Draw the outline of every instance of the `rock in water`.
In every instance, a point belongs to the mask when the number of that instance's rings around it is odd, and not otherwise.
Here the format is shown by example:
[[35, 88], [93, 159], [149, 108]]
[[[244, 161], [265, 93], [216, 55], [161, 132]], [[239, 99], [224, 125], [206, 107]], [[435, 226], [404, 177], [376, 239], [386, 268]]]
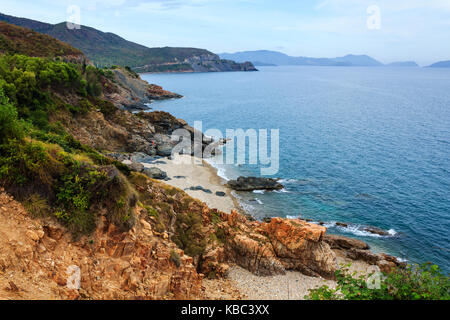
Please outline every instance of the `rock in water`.
[[142, 172], [150, 178], [159, 180], [163, 180], [167, 178], [167, 173], [163, 171], [158, 168], [154, 167], [150, 168], [145, 168]]
[[245, 191], [266, 190], [280, 190], [285, 187], [279, 183], [277, 179], [266, 178], [248, 177], [240, 177], [236, 180], [232, 180], [228, 182], [228, 186], [232, 189], [238, 191]]
[[375, 227], [366, 227], [365, 226], [364, 231], [374, 234], [376, 234], [382, 236], [389, 236], [389, 233], [379, 228]]

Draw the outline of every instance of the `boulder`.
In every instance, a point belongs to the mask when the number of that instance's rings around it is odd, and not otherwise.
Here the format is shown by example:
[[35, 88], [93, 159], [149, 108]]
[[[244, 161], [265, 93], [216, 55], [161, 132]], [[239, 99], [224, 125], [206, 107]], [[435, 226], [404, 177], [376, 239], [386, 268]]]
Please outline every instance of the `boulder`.
[[321, 276], [329, 279], [333, 278], [337, 267], [336, 255], [331, 249], [329, 245], [323, 241], [324, 236], [326, 232], [326, 228], [318, 225], [308, 223], [301, 220], [293, 220], [277, 218], [272, 218], [270, 223], [266, 223], [261, 226], [272, 245], [275, 254], [286, 269], [299, 271], [307, 275], [314, 276]]
[[238, 191], [244, 191], [265, 190], [280, 190], [285, 187], [279, 183], [277, 179], [266, 178], [248, 177], [240, 177], [236, 180], [229, 181], [227, 185], [232, 189]]
[[142, 172], [150, 178], [159, 180], [163, 180], [167, 178], [167, 173], [163, 171], [158, 168], [154, 167], [150, 168], [145, 168]]
[[246, 235], [240, 234], [233, 237], [226, 248], [226, 260], [234, 263], [259, 276], [268, 276], [285, 274], [285, 268], [282, 263], [275, 254], [270, 244], [253, 239]]
[[370, 227], [365, 227], [363, 230], [370, 233], [375, 234], [382, 236], [388, 236], [389, 234], [389, 233], [379, 228], [375, 227], [374, 227], [368, 226]]
[[143, 172], [144, 170], [145, 169], [143, 164], [142, 163], [134, 162], [128, 165], [128, 167], [129, 167], [131, 171], [139, 172]]
[[130, 157], [133, 162], [144, 163], [152, 163], [156, 158], [144, 153], [138, 152], [134, 152], [136, 153], [132, 153]]
[[348, 226], [348, 224], [347, 223], [337, 222], [336, 221], [336, 225], [342, 227], [347, 228]]
[[212, 194], [212, 191], [201, 186], [193, 186], [184, 190], [199, 191], [201, 191], [208, 194]]
[[353, 260], [360, 260], [368, 263], [372, 265], [376, 265], [382, 258], [378, 255], [367, 250], [353, 249], [351, 249], [346, 252], [347, 257]]
[[332, 249], [337, 249], [346, 250], [354, 248], [354, 249], [365, 250], [369, 250], [370, 248], [368, 244], [360, 240], [345, 237], [337, 235], [326, 234], [324, 238], [324, 241], [329, 244]]

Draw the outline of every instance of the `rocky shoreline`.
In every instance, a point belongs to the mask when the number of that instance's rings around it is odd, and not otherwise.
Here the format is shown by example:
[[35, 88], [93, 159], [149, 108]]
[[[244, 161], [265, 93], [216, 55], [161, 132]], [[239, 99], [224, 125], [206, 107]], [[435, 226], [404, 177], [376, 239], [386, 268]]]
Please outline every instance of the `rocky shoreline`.
[[[0, 290], [0, 296], [34, 299], [210, 299], [203, 287], [204, 279], [225, 279], [236, 265], [257, 276], [275, 277], [295, 272], [308, 276], [333, 280], [340, 259], [348, 259], [387, 270], [399, 264], [394, 257], [373, 254], [363, 246], [349, 240], [329, 238], [325, 227], [297, 219], [273, 218], [265, 222], [251, 220], [236, 210], [236, 202], [231, 193], [206, 166], [178, 166], [169, 174], [159, 166], [168, 165], [176, 142], [170, 137], [176, 129], [185, 129], [191, 137], [190, 147], [204, 149], [214, 141], [203, 135], [199, 146], [194, 142], [195, 130], [184, 121], [164, 112], [142, 112], [135, 114], [128, 110], [157, 96], [163, 98], [171, 95], [159, 87], [151, 86], [125, 69], [115, 69], [114, 79], [105, 86], [104, 99], [97, 107], [78, 115], [56, 114], [49, 120], [60, 122], [71, 136], [88, 150], [104, 150], [96, 159], [108, 173], [107, 180], [113, 191], [117, 183], [125, 189], [122, 195], [109, 198], [105, 206], [94, 204], [91, 209], [95, 219], [92, 233], [75, 235], [52, 215], [40, 217], [32, 214], [38, 204], [44, 206], [38, 210], [51, 210], [45, 203], [37, 201], [19, 203], [4, 190], [0, 192], [0, 272], [6, 274], [8, 283], [0, 276], [0, 287], [9, 287], [6, 294]], [[81, 271], [81, 289], [76, 290], [66, 287], [66, 271], [75, 264]], [[118, 209], [127, 208], [125, 216], [115, 216]], [[184, 155], [192, 159], [192, 151]], [[87, 166], [94, 166], [93, 162], [85, 162]], [[270, 187], [279, 188], [275, 181]], [[89, 161], [79, 156], [80, 161]]]

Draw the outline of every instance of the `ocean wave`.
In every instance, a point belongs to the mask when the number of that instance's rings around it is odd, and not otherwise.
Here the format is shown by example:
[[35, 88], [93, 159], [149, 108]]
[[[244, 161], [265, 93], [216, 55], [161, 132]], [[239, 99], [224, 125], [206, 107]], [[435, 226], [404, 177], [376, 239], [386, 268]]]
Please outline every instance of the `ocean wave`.
[[284, 188], [280, 190], [274, 190], [275, 193], [289, 193], [291, 192], [286, 189]]
[[357, 225], [348, 225], [347, 227], [343, 226], [339, 226], [335, 224], [334, 223], [334, 227], [335, 227], [340, 231], [346, 233], [350, 233], [358, 236], [367, 237], [381, 238], [392, 237], [397, 235], [397, 233], [394, 229], [390, 229], [386, 232], [390, 235], [383, 235], [375, 234], [366, 230], [363, 229], [367, 228], [367, 226]]
[[299, 182], [299, 180], [295, 179], [282, 179], [278, 180], [279, 183], [284, 184], [291, 184]]
[[363, 227], [364, 226], [356, 225], [350, 225], [346, 227], [338, 226], [335, 225], [336, 228], [340, 231], [346, 233], [348, 233], [363, 237], [369, 237], [380, 238], [384, 237], [378, 234], [374, 234], [364, 230]]
[[397, 234], [397, 232], [393, 229], [389, 229], [388, 232], [391, 236], [396, 236]]
[[216, 170], [216, 172], [217, 176], [218, 176], [226, 181], [230, 181], [230, 180], [226, 175], [226, 171], [225, 169], [220, 167], [211, 159], [205, 159], [204, 161], [207, 163]]
[[254, 190], [253, 193], [258, 194], [265, 194], [265, 191], [263, 190]]
[[338, 225], [336, 221], [325, 222], [321, 222], [313, 221], [312, 223], [321, 225], [320, 224], [328, 229], [334, 228], [343, 233], [347, 233], [352, 234], [358, 236], [364, 237], [383, 238], [396, 236], [398, 234], [394, 229], [390, 229], [386, 232], [390, 235], [386, 236], [372, 233], [368, 231], [364, 230], [367, 226], [355, 224], [350, 224], [346, 226], [344, 226]]

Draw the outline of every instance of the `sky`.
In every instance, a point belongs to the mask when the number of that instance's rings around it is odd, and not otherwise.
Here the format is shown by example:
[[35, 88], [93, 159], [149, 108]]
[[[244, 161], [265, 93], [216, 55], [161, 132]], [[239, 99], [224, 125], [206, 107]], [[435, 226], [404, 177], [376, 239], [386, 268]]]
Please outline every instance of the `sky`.
[[335, 57], [350, 54], [367, 54], [385, 63], [413, 60], [422, 65], [428, 65], [437, 61], [450, 60], [450, 0], [176, 0], [0, 0], [0, 12], [50, 23], [57, 23], [73, 19], [75, 11], [68, 10], [74, 5], [80, 9], [80, 23], [107, 32], [113, 32], [128, 40], [152, 47], [172, 46], [204, 48], [216, 53], [264, 49], [278, 51], [294, 56], [325, 57]]

